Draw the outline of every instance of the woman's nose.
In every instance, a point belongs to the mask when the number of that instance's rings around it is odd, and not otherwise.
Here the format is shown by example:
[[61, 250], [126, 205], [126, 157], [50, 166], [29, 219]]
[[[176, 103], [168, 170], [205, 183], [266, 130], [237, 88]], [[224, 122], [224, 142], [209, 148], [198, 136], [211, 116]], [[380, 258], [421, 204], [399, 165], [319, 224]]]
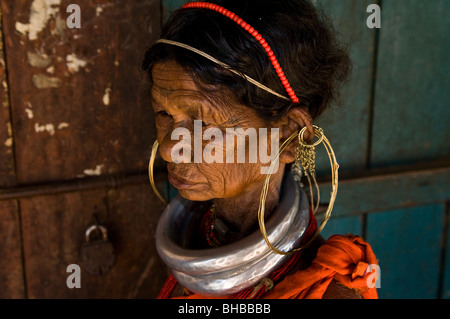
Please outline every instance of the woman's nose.
[[188, 129], [185, 125], [179, 125], [172, 130], [167, 133], [160, 142], [160, 147], [159, 151], [160, 155], [166, 162], [175, 163], [190, 163], [192, 160], [192, 141], [193, 143], [192, 131]]

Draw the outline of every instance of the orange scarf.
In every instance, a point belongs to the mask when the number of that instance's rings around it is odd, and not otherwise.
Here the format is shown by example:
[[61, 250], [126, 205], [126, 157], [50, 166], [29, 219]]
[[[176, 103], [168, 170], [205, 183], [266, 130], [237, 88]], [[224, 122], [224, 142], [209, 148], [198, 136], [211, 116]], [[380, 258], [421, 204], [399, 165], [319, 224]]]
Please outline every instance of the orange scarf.
[[372, 284], [375, 277], [374, 271], [366, 273], [367, 268], [371, 264], [377, 264], [377, 260], [369, 244], [359, 237], [352, 235], [342, 236], [336, 235], [329, 238], [326, 243], [319, 248], [316, 258], [312, 262], [311, 266], [304, 270], [299, 271], [292, 275], [287, 277], [281, 282], [275, 286], [274, 290], [267, 294], [264, 298], [271, 299], [321, 299], [327, 289], [333, 278], [348, 288], [357, 290], [364, 299], [378, 299], [376, 287], [369, 288]]

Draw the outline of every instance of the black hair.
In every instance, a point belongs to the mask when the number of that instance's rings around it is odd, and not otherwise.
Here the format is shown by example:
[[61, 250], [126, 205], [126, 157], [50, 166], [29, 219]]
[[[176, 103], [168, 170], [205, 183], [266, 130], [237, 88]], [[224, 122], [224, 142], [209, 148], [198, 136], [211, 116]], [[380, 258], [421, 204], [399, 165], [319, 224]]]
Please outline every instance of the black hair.
[[[294, 91], [300, 100], [300, 105], [307, 108], [311, 116], [316, 119], [337, 95], [338, 87], [348, 75], [351, 65], [348, 55], [337, 42], [333, 28], [321, 12], [308, 1], [304, 0], [221, 0], [208, 2], [218, 4], [238, 15], [262, 35], [270, 45]], [[171, 16], [162, 29], [161, 38], [181, 42], [205, 52], [234, 69], [255, 79], [283, 96], [288, 96], [265, 51], [256, 39], [232, 20], [214, 11], [206, 9], [178, 9]], [[188, 50], [170, 45], [159, 43], [147, 50], [142, 66], [143, 70], [147, 71], [150, 83], [152, 82], [151, 69], [157, 62], [175, 61], [189, 72], [198, 85], [212, 85], [218, 89], [210, 92], [216, 100], [223, 100], [224, 87], [233, 94], [233, 98], [238, 102], [258, 111], [262, 118], [272, 119], [282, 115], [295, 104], [265, 91], [250, 83], [240, 76], [221, 68], [216, 64], [197, 54]]]

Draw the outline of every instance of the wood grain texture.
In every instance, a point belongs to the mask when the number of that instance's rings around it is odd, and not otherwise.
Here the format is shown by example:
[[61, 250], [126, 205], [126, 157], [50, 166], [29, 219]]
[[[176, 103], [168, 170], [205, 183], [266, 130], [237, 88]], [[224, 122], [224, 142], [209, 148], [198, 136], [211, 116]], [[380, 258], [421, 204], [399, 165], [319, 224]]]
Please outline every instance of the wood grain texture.
[[25, 298], [25, 286], [23, 274], [23, 266], [20, 231], [19, 217], [17, 201], [12, 200], [10, 201], [0, 201], [0, 287], [0, 299], [10, 299]]
[[9, 88], [5, 58], [5, 54], [3, 46], [3, 37], [2, 12], [0, 7], [0, 188], [13, 186], [15, 183], [14, 151], [14, 142], [11, 121], [9, 93]]
[[446, 299], [450, 299], [450, 204], [448, 201], [446, 204], [446, 222], [443, 226], [447, 228], [443, 230], [443, 236], [442, 241], [443, 245], [443, 251], [442, 258], [443, 256], [442, 265], [442, 287], [440, 293], [440, 298]]
[[[4, 19], [5, 46], [11, 91], [12, 127], [15, 139], [18, 183], [30, 183], [79, 178], [92, 175], [103, 175], [145, 171], [154, 134], [152, 112], [140, 67], [146, 47], [150, 46], [159, 30], [160, 21], [158, 0], [109, 2], [101, 1], [78, 1], [81, 11], [81, 29], [69, 29], [66, 25], [66, 9], [70, 1], [54, 1], [59, 4], [47, 7], [36, 5], [44, 2], [25, 0], [21, 1], [1, 1]], [[37, 15], [42, 18], [40, 32], [30, 21]]]
[[[450, 168], [439, 168], [441, 169], [425, 170], [390, 174], [345, 180], [339, 182], [338, 194], [333, 211], [333, 216], [337, 217], [356, 215], [363, 213], [368, 213], [375, 212], [403, 207], [408, 207], [446, 201], [450, 196], [450, 191], [448, 187], [448, 182], [450, 179]], [[320, 185], [321, 193], [321, 198], [325, 204], [328, 199], [331, 189], [329, 183]]]
[[[342, 235], [351, 234], [359, 236], [363, 236], [363, 215], [359, 215], [355, 216], [352, 216], [332, 218], [328, 221], [325, 227], [321, 233], [322, 236], [326, 239], [333, 235]], [[321, 220], [319, 217], [318, 220], [320, 226]]]
[[[375, 30], [367, 28], [366, 23], [367, 16], [366, 11], [367, 6], [375, 1], [366, 0], [362, 1], [356, 0], [346, 0], [342, 1], [330, 0], [321, 0], [316, 2], [318, 7], [328, 16], [336, 31], [339, 39], [343, 44], [348, 52], [352, 63], [352, 72], [348, 81], [342, 88], [340, 98], [317, 120], [317, 124], [322, 127], [335, 152], [341, 171], [357, 171], [365, 168], [367, 153], [369, 145], [368, 128], [370, 121], [370, 99], [371, 95], [373, 64], [375, 45]], [[318, 147], [317, 164], [319, 174], [329, 174], [329, 160], [322, 146]]]
[[382, 25], [379, 43], [378, 70], [377, 70], [371, 162], [372, 167], [386, 166], [402, 163], [411, 163], [421, 161], [427, 161], [437, 158], [450, 156], [450, 149], [449, 145], [450, 131], [448, 127], [450, 112], [448, 105], [450, 98], [450, 61], [448, 57], [450, 38], [450, 21], [447, 16], [450, 9], [450, 2], [445, 0], [422, 1], [418, 0], [406, 1], [387, 0], [382, 2]]
[[[157, 203], [157, 198], [153, 195], [149, 186], [133, 185], [118, 189], [90, 191], [50, 196], [44, 196], [21, 200], [23, 227], [27, 231], [23, 234], [28, 293], [29, 298], [155, 298], [167, 275], [166, 268], [157, 255], [154, 243], [155, 228], [163, 207]], [[94, 215], [108, 230], [108, 238], [115, 248], [116, 262], [110, 272], [100, 275], [91, 275], [83, 269], [80, 256], [80, 248], [85, 239], [85, 230], [95, 222]], [[66, 285], [66, 280], [69, 275], [66, 271], [68, 264], [78, 264], [81, 268], [81, 288], [69, 289]]]
[[413, 299], [418, 298], [431, 299], [438, 298], [439, 276], [441, 248], [442, 225], [444, 218], [444, 206], [440, 204], [418, 206], [413, 208], [388, 211], [368, 215], [368, 221], [367, 238], [371, 245], [379, 262], [381, 270], [381, 287], [378, 291], [380, 298], [400, 298]]

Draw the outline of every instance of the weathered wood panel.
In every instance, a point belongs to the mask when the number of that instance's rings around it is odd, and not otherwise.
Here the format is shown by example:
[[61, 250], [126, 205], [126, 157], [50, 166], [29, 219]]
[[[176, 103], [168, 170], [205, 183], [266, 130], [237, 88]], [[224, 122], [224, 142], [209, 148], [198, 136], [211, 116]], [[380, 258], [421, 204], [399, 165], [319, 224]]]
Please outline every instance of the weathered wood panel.
[[[332, 216], [321, 233], [321, 234], [326, 240], [332, 235], [342, 235], [351, 234], [361, 236], [363, 235], [363, 215], [352, 216], [342, 217], [336, 217]], [[322, 220], [318, 217], [319, 226]]]
[[175, 10], [179, 8], [184, 4], [191, 1], [183, 0], [162, 0], [163, 21], [166, 21], [170, 14]]
[[1, 1], [4, 20], [5, 46], [11, 91], [11, 103], [16, 154], [17, 178], [19, 183], [28, 183], [77, 178], [93, 175], [102, 175], [146, 171], [150, 146], [154, 137], [154, 126], [152, 122], [152, 113], [144, 87], [140, 66], [145, 50], [159, 32], [160, 23], [159, 4], [158, 0], [134, 1], [78, 1], [81, 11], [81, 28], [69, 29], [66, 25], [68, 1], [55, 0], [50, 2], [23, 0], [19, 1]]
[[[450, 168], [440, 168], [438, 169], [422, 170], [374, 176], [357, 178], [349, 180], [343, 180], [339, 181], [338, 194], [333, 211], [333, 216], [347, 216], [375, 212], [403, 207], [408, 207], [446, 201], [450, 196], [450, 190], [447, 183], [450, 179]], [[331, 189], [329, 183], [320, 184], [321, 192], [321, 198], [324, 203], [328, 200]]]
[[413, 208], [382, 212], [368, 215], [367, 228], [367, 237], [378, 259], [381, 270], [381, 287], [378, 291], [380, 298], [404, 298], [408, 299], [423, 298], [438, 298], [440, 260], [441, 255], [442, 226], [444, 219], [444, 205], [436, 204], [434, 205], [418, 206]]
[[0, 201], [0, 299], [13, 298], [25, 298], [25, 289], [23, 277], [23, 264], [21, 246], [21, 244], [19, 217], [17, 201], [13, 200], [9, 201]]
[[371, 163], [373, 167], [432, 160], [439, 157], [450, 156], [450, 132], [448, 128], [450, 113], [448, 105], [450, 98], [450, 61], [449, 57], [450, 29], [450, 20], [447, 15], [450, 10], [450, 2], [445, 0], [422, 1], [418, 0], [405, 1], [385, 0], [382, 4], [382, 27], [380, 32], [378, 66], [376, 84]]
[[446, 214], [446, 224], [443, 225], [447, 227], [445, 228], [443, 235], [443, 267], [442, 272], [443, 278], [441, 292], [441, 298], [450, 299], [450, 206], [448, 201], [445, 209], [447, 209]]
[[[154, 243], [154, 233], [158, 219], [163, 207], [158, 203], [149, 186], [142, 185], [131, 185], [115, 190], [98, 190], [30, 198], [21, 200], [23, 226], [26, 230], [23, 235], [28, 294], [29, 298], [155, 298], [166, 277], [166, 268], [157, 255]], [[108, 229], [109, 239], [115, 248], [116, 262], [110, 272], [102, 275], [92, 275], [86, 272], [82, 265], [80, 257], [80, 248], [85, 239], [85, 231], [94, 221], [94, 216]], [[78, 264], [81, 268], [81, 289], [66, 287], [66, 280], [69, 275], [66, 271], [68, 264]]]
[[2, 13], [0, 7], [0, 187], [9, 187], [15, 185], [15, 176], [14, 167], [13, 136], [11, 124], [10, 106], [9, 99], [9, 93], [4, 50], [3, 46], [2, 19]]
[[[366, 25], [367, 14], [366, 9], [369, 4], [377, 1], [366, 0], [362, 1], [358, 0], [321, 0], [316, 3], [329, 18], [337, 32], [342, 43], [346, 46], [353, 64], [353, 69], [349, 80], [342, 89], [340, 99], [318, 119], [317, 124], [323, 128], [334, 149], [341, 171], [353, 171], [365, 169], [368, 148], [369, 144], [368, 129], [370, 118], [370, 110], [373, 64], [375, 45], [375, 29], [369, 29]], [[329, 173], [329, 162], [326, 154], [321, 147], [318, 148], [317, 165], [320, 173]]]

